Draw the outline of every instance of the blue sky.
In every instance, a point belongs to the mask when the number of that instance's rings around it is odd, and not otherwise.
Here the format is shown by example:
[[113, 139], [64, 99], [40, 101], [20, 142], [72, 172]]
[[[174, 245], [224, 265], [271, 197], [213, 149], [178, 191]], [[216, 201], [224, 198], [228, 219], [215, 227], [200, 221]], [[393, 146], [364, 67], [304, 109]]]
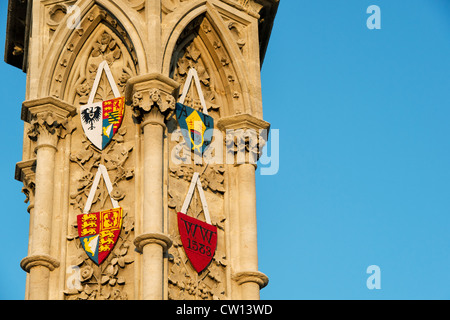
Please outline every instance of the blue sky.
[[[279, 10], [262, 73], [264, 118], [280, 131], [280, 170], [276, 176], [257, 176], [260, 269], [270, 277], [270, 285], [260, 293], [263, 299], [450, 299], [449, 257], [450, 227], [450, 164], [449, 141], [450, 99], [448, 94], [450, 63], [450, 2], [442, 0], [384, 1], [341, 0], [313, 1], [282, 1]], [[369, 30], [366, 25], [368, 6], [374, 4], [381, 8], [381, 30]], [[374, 264], [381, 268], [381, 290], [368, 290], [366, 268]]]
[[[269, 286], [261, 291], [261, 299], [450, 299], [450, 232], [450, 98], [448, 94], [450, 83], [450, 2], [445, 0], [411, 0], [407, 1], [379, 0], [282, 0], [275, 23], [262, 71], [264, 117], [280, 134], [280, 159], [279, 172], [272, 176], [257, 175], [259, 260], [260, 270], [270, 276]], [[20, 260], [27, 255], [28, 227], [29, 218], [21, 191], [22, 184], [14, 180], [14, 164], [21, 160], [23, 126], [20, 116], [21, 104], [25, 97], [25, 75], [18, 69], [0, 62], [1, 85], [0, 93], [3, 98], [2, 128], [9, 138], [3, 140], [5, 150], [0, 160], [1, 197], [3, 209], [0, 226], [2, 252], [0, 263], [0, 299], [24, 299], [25, 272], [20, 269]], [[371, 265], [379, 265], [381, 272], [381, 290], [368, 290], [366, 268]], [[368, 30], [366, 8], [377, 4], [381, 9], [381, 30]], [[0, 1], [0, 52], [4, 52], [7, 1]]]

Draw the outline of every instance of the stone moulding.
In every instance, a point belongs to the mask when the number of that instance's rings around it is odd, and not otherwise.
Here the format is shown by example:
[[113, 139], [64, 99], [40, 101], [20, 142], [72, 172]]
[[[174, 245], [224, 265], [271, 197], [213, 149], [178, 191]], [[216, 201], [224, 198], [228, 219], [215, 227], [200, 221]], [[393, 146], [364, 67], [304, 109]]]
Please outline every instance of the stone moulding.
[[142, 253], [143, 251], [144, 246], [148, 244], [154, 243], [158, 244], [162, 246], [164, 252], [168, 250], [172, 245], [172, 241], [167, 235], [159, 233], [146, 233], [148, 234], [143, 234], [135, 238], [134, 243], [138, 252]]
[[250, 129], [259, 130], [263, 129], [268, 130], [270, 129], [270, 123], [263, 120], [255, 117], [249, 114], [239, 114], [241, 115], [236, 115], [223, 118], [220, 119], [218, 123], [218, 128], [223, 131], [226, 131], [227, 129], [231, 129], [235, 130], [240, 129]]
[[52, 97], [46, 97], [38, 99], [25, 101], [22, 105], [21, 118], [23, 121], [30, 122], [32, 119], [32, 115], [35, 114], [47, 111], [52, 111], [62, 118], [67, 118], [76, 114], [76, 108], [73, 106], [59, 99]]
[[237, 273], [233, 275], [233, 280], [237, 282], [240, 285], [249, 282], [257, 283], [261, 289], [267, 286], [269, 281], [269, 279], [264, 273], [257, 271], [243, 271]]
[[60, 266], [60, 262], [56, 259], [50, 256], [46, 255], [33, 255], [31, 256], [26, 257], [21, 261], [20, 265], [23, 270], [29, 273], [31, 269], [32, 268], [36, 266], [42, 266], [47, 267], [51, 272]]

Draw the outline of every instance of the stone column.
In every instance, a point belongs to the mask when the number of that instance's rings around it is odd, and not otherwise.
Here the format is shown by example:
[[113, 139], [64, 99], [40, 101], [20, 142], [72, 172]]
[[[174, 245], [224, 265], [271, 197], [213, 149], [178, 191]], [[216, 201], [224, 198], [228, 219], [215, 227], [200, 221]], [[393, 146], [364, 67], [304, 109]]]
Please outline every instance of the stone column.
[[55, 154], [58, 150], [57, 146], [59, 138], [64, 138], [69, 130], [68, 118], [75, 114], [75, 108], [57, 99], [51, 97], [23, 102], [22, 119], [31, 124], [28, 134], [29, 138], [35, 142], [36, 163], [35, 176], [35, 201], [31, 218], [30, 233], [32, 237], [30, 242], [29, 255], [21, 261], [21, 267], [29, 273], [29, 300], [43, 300], [48, 299], [48, 288], [50, 272], [59, 266], [59, 262], [56, 258], [51, 256], [51, 231], [53, 210]]
[[265, 141], [261, 141], [260, 130], [269, 130], [270, 124], [260, 119], [254, 117], [248, 114], [242, 114], [225, 118], [219, 119], [218, 126], [226, 135], [227, 155], [227, 159], [226, 164], [235, 166], [235, 172], [237, 175], [238, 204], [239, 228], [238, 232], [239, 236], [239, 264], [233, 275], [233, 279], [240, 287], [241, 299], [248, 300], [259, 300], [260, 296], [259, 291], [268, 284], [268, 279], [266, 275], [258, 271], [257, 232], [256, 195], [255, 176], [256, 164], [259, 153]]
[[154, 73], [129, 79], [126, 93], [127, 101], [133, 100], [134, 117], [141, 127], [143, 138], [143, 193], [142, 197], [143, 201], [142, 226], [141, 225], [142, 234], [136, 237], [134, 242], [137, 249], [143, 256], [143, 300], [162, 300], [164, 296], [164, 272], [163, 267], [164, 263], [163, 256], [172, 243], [164, 227], [164, 170], [168, 169], [164, 162], [164, 140], [166, 128], [165, 117], [175, 109], [175, 99], [178, 95], [178, 85], [175, 81], [160, 74]]
[[152, 45], [152, 50], [148, 50], [147, 54], [148, 62], [149, 62], [148, 69], [148, 73], [160, 72], [162, 65], [162, 55], [163, 51], [161, 43], [161, 1], [146, 0], [145, 8], [146, 12], [146, 24], [148, 39], [148, 43]]
[[[21, 191], [25, 194], [26, 198], [24, 202], [29, 204], [27, 211], [30, 215], [29, 220], [29, 233], [28, 250], [28, 254], [30, 253], [32, 237], [33, 225], [34, 210], [35, 184], [35, 172], [36, 160], [34, 159], [22, 161], [16, 164], [15, 179], [23, 183], [24, 185]], [[28, 297], [29, 287], [29, 274], [27, 274], [26, 285], [26, 294], [25, 299], [29, 298]]]

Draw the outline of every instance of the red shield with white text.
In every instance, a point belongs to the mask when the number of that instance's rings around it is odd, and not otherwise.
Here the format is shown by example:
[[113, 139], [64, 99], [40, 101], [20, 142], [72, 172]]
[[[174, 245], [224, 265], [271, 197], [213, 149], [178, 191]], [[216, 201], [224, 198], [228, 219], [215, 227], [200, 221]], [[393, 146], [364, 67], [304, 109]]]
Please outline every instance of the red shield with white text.
[[207, 223], [186, 215], [178, 211], [178, 227], [181, 240], [187, 256], [195, 270], [199, 273], [203, 271], [210, 263], [214, 255], [217, 244], [217, 227], [211, 225]]

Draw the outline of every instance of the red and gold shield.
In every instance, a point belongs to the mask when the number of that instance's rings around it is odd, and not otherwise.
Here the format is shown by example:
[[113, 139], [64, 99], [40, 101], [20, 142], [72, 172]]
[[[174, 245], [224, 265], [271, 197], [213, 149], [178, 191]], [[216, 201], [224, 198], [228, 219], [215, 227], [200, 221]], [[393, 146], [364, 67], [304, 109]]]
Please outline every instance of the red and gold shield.
[[93, 213], [82, 214], [77, 216], [78, 232], [79, 238], [84, 250], [92, 261], [99, 265], [106, 259], [114, 247], [118, 239], [122, 226], [123, 212], [122, 208], [115, 208], [109, 210]]
[[215, 252], [217, 244], [217, 227], [211, 225], [207, 223], [189, 216], [178, 211], [178, 227], [181, 240], [187, 256], [195, 270], [199, 273], [203, 271], [211, 262]]

